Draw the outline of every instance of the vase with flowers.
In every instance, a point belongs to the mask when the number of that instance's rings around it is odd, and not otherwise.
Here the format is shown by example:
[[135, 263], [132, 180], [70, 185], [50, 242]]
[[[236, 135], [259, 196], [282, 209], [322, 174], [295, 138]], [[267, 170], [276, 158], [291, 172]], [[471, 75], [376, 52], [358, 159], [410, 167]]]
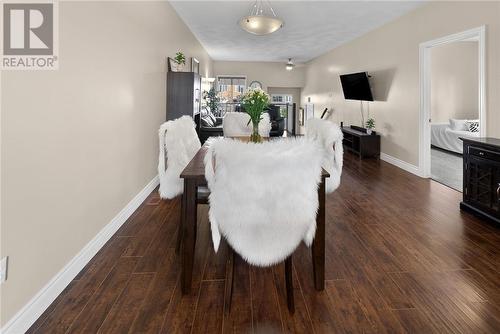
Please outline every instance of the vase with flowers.
[[251, 122], [253, 127], [251, 136], [250, 137], [250, 141], [257, 143], [262, 142], [262, 138], [259, 133], [259, 124], [263, 117], [264, 110], [269, 104], [270, 99], [268, 94], [259, 88], [249, 89], [242, 97], [241, 101], [245, 112], [251, 117], [247, 125]]

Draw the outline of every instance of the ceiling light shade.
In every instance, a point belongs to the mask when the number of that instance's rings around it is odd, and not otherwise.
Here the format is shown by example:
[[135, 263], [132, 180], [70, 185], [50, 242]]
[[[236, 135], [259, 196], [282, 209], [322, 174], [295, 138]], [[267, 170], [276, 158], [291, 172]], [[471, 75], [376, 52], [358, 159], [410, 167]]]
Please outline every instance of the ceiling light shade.
[[291, 58], [289, 58], [287, 63], [286, 66], [286, 70], [290, 71], [294, 69], [293, 68], [296, 66], [293, 63]]
[[274, 32], [283, 27], [284, 22], [279, 18], [276, 15], [273, 9], [268, 1], [256, 1], [252, 7], [250, 15], [244, 17], [240, 19], [238, 23], [242, 29], [252, 34], [257, 35], [265, 35], [270, 34]]

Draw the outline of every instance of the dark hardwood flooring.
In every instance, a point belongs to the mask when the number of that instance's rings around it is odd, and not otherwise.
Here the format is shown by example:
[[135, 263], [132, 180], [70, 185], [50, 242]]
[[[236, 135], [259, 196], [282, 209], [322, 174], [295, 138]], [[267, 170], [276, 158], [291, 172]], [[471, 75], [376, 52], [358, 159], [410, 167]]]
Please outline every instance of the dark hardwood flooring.
[[346, 152], [341, 188], [327, 197], [326, 252], [326, 288], [320, 293], [314, 290], [310, 253], [303, 245], [294, 254], [294, 276], [296, 312], [292, 317], [287, 311], [284, 282], [284, 265], [264, 269], [250, 267], [237, 257], [231, 314], [227, 319], [223, 317], [226, 246], [215, 255], [211, 243], [206, 205], [199, 206], [198, 238], [196, 249], [191, 295], [181, 296], [179, 281], [180, 258], [175, 254], [176, 229], [180, 218], [180, 200], [160, 201], [155, 191], [35, 323], [28, 333], [250, 333], [298, 332], [306, 333], [500, 333], [500, 228], [458, 211], [461, 194], [436, 182], [416, 177], [384, 162], [371, 160], [360, 161]]

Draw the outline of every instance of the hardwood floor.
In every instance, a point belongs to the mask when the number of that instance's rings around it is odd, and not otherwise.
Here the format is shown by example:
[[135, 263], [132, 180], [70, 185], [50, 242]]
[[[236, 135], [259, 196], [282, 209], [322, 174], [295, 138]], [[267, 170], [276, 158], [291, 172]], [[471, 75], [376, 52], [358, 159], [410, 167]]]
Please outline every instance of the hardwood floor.
[[302, 245], [294, 255], [295, 314], [291, 316], [287, 311], [283, 264], [270, 268], [251, 268], [237, 256], [231, 313], [228, 318], [223, 318], [226, 246], [215, 255], [211, 244], [206, 205], [199, 207], [198, 232], [191, 295], [181, 296], [179, 276], [180, 259], [175, 253], [176, 228], [180, 218], [180, 200], [159, 201], [155, 191], [36, 322], [28, 333], [220, 333], [272, 333], [276, 332], [327, 333], [500, 333], [500, 228], [458, 211], [461, 194], [436, 182], [416, 177], [384, 162], [371, 160], [360, 161], [346, 153], [341, 188], [327, 197], [326, 252], [326, 282], [324, 292], [314, 290], [310, 252]]

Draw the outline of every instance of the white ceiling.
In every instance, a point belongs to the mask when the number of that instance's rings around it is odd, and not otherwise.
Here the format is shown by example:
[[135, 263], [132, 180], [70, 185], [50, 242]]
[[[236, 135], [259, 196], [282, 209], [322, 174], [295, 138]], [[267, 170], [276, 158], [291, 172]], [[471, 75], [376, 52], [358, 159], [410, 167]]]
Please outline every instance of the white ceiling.
[[271, 3], [277, 15], [285, 21], [284, 27], [271, 35], [261, 36], [252, 35], [242, 30], [237, 23], [241, 17], [248, 15], [253, 2], [243, 1], [172, 1], [171, 4], [214, 60], [251, 61], [286, 61], [290, 56], [296, 62], [306, 62], [332, 49], [405, 14], [421, 5], [423, 1], [271, 1]]

